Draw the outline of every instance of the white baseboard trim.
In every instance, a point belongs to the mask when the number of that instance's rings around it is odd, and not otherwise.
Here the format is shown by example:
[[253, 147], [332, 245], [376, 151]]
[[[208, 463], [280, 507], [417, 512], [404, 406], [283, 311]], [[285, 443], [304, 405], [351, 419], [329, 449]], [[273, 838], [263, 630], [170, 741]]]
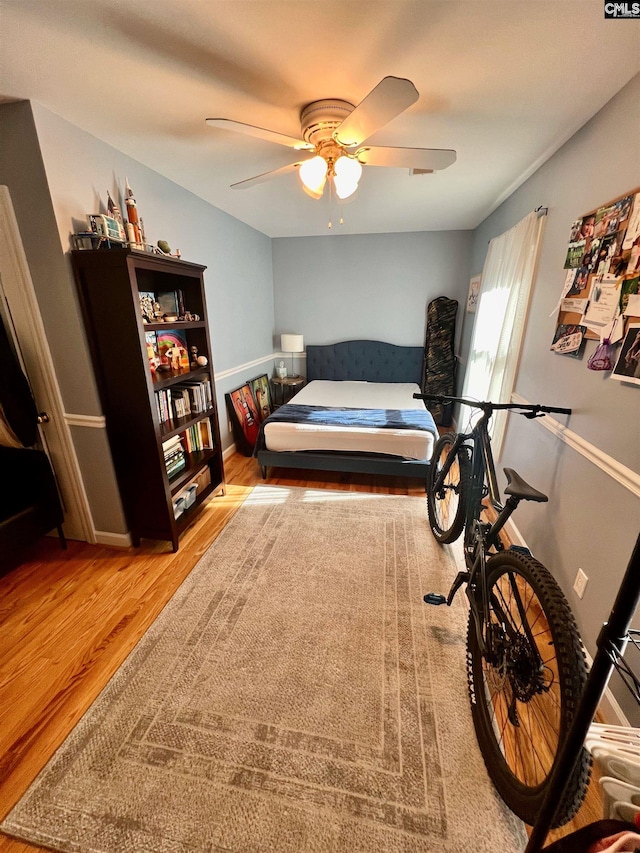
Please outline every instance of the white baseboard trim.
[[[606, 724], [613, 725], [618, 725], [630, 728], [631, 724], [611, 691], [607, 687], [602, 696], [598, 707], [598, 711]], [[588, 669], [590, 670], [593, 663], [593, 659], [585, 648], [585, 653]]]
[[96, 529], [95, 534], [97, 544], [126, 548], [132, 545], [130, 534], [121, 534], [105, 531], [97, 531]]
[[[613, 694], [607, 687], [602, 695], [598, 709], [605, 723], [612, 725], [631, 726], [623, 711]], [[510, 540], [515, 544], [525, 547], [527, 547], [526, 543], [520, 532], [510, 518], [505, 525], [505, 531]], [[587, 662], [588, 669], [592, 667], [593, 660], [588, 651], [583, 646]]]
[[[640, 497], [640, 474], [627, 467], [551, 417], [547, 414], [545, 417], [537, 419], [537, 422], [554, 434], [562, 441], [602, 470], [638, 497]], [[513, 403], [529, 404], [527, 400], [516, 393], [512, 393], [511, 398]]]
[[223, 450], [222, 455], [223, 461], [227, 459], [236, 452], [236, 446], [233, 442], [230, 446]]

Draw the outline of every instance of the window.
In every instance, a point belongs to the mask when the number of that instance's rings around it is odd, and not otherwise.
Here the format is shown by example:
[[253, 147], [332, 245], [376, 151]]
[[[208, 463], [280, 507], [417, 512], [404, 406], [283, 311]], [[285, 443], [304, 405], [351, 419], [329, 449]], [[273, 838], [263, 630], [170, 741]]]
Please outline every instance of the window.
[[[537, 212], [532, 212], [508, 231], [490, 241], [482, 276], [482, 283], [470, 348], [470, 353], [462, 394], [476, 399], [509, 402], [514, 387], [532, 284], [536, 267], [544, 220]], [[494, 415], [492, 423], [492, 435], [495, 454], [499, 455], [506, 423], [506, 412], [499, 412]]]

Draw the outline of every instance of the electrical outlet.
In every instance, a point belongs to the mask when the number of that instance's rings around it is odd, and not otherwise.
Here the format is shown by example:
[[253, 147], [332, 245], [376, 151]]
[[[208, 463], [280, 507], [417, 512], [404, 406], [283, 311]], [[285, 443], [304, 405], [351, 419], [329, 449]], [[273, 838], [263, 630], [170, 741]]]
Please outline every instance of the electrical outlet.
[[588, 581], [588, 576], [579, 568], [574, 582], [573, 588], [580, 599], [582, 599], [584, 595]]

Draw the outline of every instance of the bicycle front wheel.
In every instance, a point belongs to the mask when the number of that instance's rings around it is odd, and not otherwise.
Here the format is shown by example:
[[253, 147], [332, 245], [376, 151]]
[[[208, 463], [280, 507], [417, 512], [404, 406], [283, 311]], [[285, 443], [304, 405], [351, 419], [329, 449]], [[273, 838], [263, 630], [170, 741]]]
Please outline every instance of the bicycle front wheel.
[[467, 447], [460, 447], [440, 487], [436, 488], [434, 484], [446, 462], [454, 444], [455, 435], [446, 433], [435, 444], [427, 479], [427, 502], [428, 518], [433, 534], [437, 541], [444, 544], [454, 542], [461, 534], [465, 521], [467, 490], [470, 471], [470, 465]]
[[[528, 824], [533, 825], [541, 808], [556, 759], [576, 710], [587, 677], [584, 652], [575, 621], [565, 597], [550, 573], [535, 559], [508, 550], [491, 557], [487, 563], [487, 584], [490, 600], [490, 636], [485, 638], [488, 649], [485, 655], [481, 654], [474, 619], [470, 613], [467, 646], [468, 676], [473, 720], [480, 748], [490, 776], [500, 795], [512, 811]], [[585, 796], [590, 772], [590, 759], [587, 751], [583, 748], [556, 812], [553, 826], [561, 826], [574, 816]]]

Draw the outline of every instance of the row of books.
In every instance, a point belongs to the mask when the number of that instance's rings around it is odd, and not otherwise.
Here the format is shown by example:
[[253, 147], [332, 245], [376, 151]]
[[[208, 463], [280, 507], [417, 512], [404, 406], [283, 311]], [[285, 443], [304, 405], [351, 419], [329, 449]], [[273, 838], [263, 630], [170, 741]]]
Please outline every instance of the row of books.
[[193, 425], [183, 433], [185, 444], [188, 452], [193, 452], [202, 450], [206, 448], [214, 448], [213, 437], [209, 417], [204, 419]]
[[174, 476], [186, 467], [186, 456], [185, 451], [182, 445], [182, 437], [177, 435], [163, 443], [163, 451], [166, 470], [169, 478]]
[[211, 384], [208, 378], [196, 380], [189, 380], [155, 393], [157, 412], [161, 423], [176, 418], [180, 418], [205, 411], [212, 408], [212, 399]]

